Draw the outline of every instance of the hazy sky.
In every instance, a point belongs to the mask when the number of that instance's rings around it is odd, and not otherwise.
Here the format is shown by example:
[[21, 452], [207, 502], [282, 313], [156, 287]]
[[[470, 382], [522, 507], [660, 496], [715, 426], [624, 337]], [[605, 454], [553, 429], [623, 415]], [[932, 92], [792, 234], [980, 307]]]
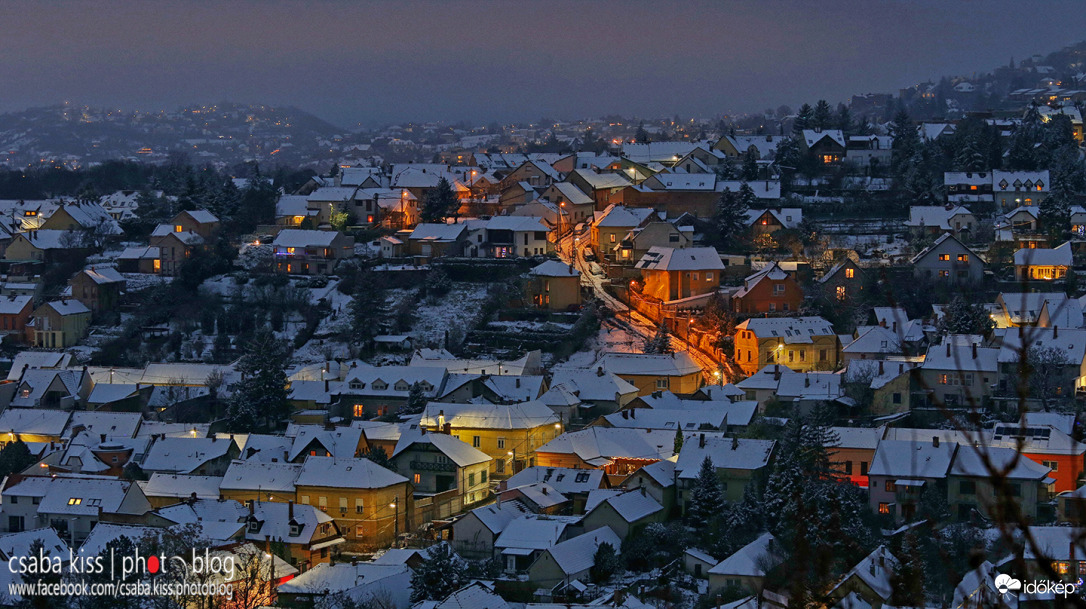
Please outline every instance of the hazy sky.
[[525, 120], [598, 116], [606, 113], [710, 117], [725, 112], [745, 112], [825, 98], [835, 102], [863, 92], [895, 92], [904, 85], [946, 74], [970, 74], [1076, 42], [1086, 33], [1086, 7], [1080, 2], [988, 1], [705, 1], [659, 2], [593, 0], [521, 2], [395, 1], [125, 1], [78, 2], [3, 0], [0, 4], [0, 112], [70, 100], [89, 105], [141, 109], [175, 109], [183, 105], [227, 101], [296, 105], [338, 125], [413, 120]]

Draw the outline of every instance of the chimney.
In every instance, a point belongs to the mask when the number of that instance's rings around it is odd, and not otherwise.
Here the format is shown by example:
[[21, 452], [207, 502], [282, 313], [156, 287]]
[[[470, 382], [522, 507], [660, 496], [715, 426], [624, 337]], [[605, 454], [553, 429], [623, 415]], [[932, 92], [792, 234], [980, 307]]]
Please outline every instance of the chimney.
[[737, 450], [739, 444], [738, 441], [738, 437], [734, 436], [732, 438], [731, 446], [731, 450]]
[[521, 386], [521, 381], [519, 377], [515, 379], [515, 387], [519, 389]]
[[977, 349], [977, 344], [973, 342], [972, 347], [972, 358], [976, 360], [978, 352]]
[[626, 420], [630, 419], [629, 418], [629, 411], [627, 410], [623, 410], [622, 413], [622, 418]]
[[704, 448], [705, 444], [705, 434], [701, 433], [699, 437], [699, 448]]
[[895, 320], [892, 324], [892, 331], [896, 333], [897, 331], [897, 323]]
[[329, 381], [330, 380], [326, 379], [324, 381], [324, 391], [327, 393], [329, 390]]
[[805, 375], [805, 380], [804, 378], [805, 383], [805, 387], [810, 387], [810, 377], [807, 375]]
[[195, 503], [198, 499], [197, 494], [194, 490], [190, 495], [189, 502], [190, 500], [190, 505]]
[[884, 361], [879, 359], [878, 364], [878, 375], [881, 376], [884, 374]]
[[100, 433], [100, 442], [105, 442], [107, 437], [106, 434], [102, 433], [101, 435]]
[[939, 447], [940, 444], [940, 440], [938, 436], [933, 436], [932, 441], [934, 447]]
[[951, 346], [949, 336], [946, 340], [946, 356], [950, 358], [951, 352]]
[[548, 495], [548, 488], [547, 486], [543, 486], [542, 485], [541, 490], [544, 495]]
[[253, 516], [255, 512], [255, 500], [251, 500], [248, 502], [249, 514], [251, 516]]
[[598, 377], [602, 377], [604, 374], [604, 372], [602, 366], [601, 366], [597, 368], [597, 375]]
[[288, 517], [290, 520], [294, 520], [293, 502], [292, 500], [288, 500]]
[[1058, 325], [1054, 325], [1056, 326], [1053, 326], [1053, 339], [1057, 339], [1058, 337]]

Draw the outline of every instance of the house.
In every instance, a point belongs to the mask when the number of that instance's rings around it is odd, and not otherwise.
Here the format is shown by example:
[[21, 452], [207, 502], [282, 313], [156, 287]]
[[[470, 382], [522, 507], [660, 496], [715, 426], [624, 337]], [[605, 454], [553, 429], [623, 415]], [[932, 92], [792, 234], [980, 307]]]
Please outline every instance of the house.
[[907, 359], [898, 358], [883, 360], [853, 360], [848, 363], [844, 373], [843, 383], [848, 384], [864, 384], [871, 391], [870, 406], [872, 413], [880, 416], [903, 412], [907, 412], [910, 408], [912, 395], [912, 371], [920, 364]]
[[764, 483], [769, 474], [769, 468], [776, 443], [771, 440], [761, 440], [726, 436], [722, 433], [706, 432], [684, 433], [684, 440], [675, 465], [678, 504], [685, 513], [690, 501], [690, 494], [704, 460], [708, 457], [713, 464], [721, 484], [724, 500], [734, 503], [742, 501], [747, 486], [754, 483]]
[[640, 393], [639, 387], [598, 365], [595, 370], [564, 368], [554, 370], [550, 384], [551, 390], [566, 389], [578, 402], [572, 418], [566, 419], [571, 422], [588, 422], [600, 416], [618, 411], [635, 399]]
[[608, 544], [618, 552], [621, 548], [622, 538], [608, 527], [601, 527], [587, 532], [557, 544], [543, 552], [528, 570], [528, 580], [532, 585], [546, 589], [550, 589], [560, 584], [575, 581], [583, 581], [587, 579], [594, 564], [596, 552], [601, 545]]
[[[1056, 480], [1050, 477], [1050, 468], [1021, 455], [1015, 449], [995, 446], [962, 445], [957, 452], [947, 478], [948, 502], [952, 514], [962, 521], [969, 521], [975, 512], [985, 518], [998, 519], [1007, 517], [1003, 510], [1011, 508], [1006, 504], [1007, 497], [1014, 497], [1017, 513], [1031, 521], [1037, 520], [1039, 504], [1050, 501]], [[997, 491], [992, 482], [994, 475], [1003, 476], [1005, 490]]]
[[846, 258], [841, 262], [836, 264], [821, 277], [818, 281], [822, 294], [823, 299], [840, 302], [850, 300], [858, 297], [864, 289], [864, 270], [851, 258]]
[[186, 500], [192, 499], [194, 494], [197, 500], [217, 500], [220, 496], [220, 483], [223, 477], [217, 476], [210, 476], [167, 474], [153, 473], [147, 481], [140, 482], [140, 486], [151, 505], [156, 509], [177, 504]]
[[408, 255], [419, 257], [424, 261], [446, 256], [460, 256], [464, 254], [464, 247], [467, 240], [467, 224], [458, 222], [442, 224], [432, 223], [419, 223], [407, 237], [407, 251]]
[[679, 248], [652, 246], [636, 264], [636, 268], [640, 270], [644, 285], [642, 293], [646, 296], [666, 302], [715, 293], [719, 289], [721, 273], [725, 267], [714, 247]]
[[1001, 211], [1011, 210], [1023, 206], [1038, 206], [1051, 193], [1051, 182], [1048, 170], [1036, 171], [1004, 171], [994, 170], [992, 174], [992, 192], [996, 210]]
[[0, 442], [6, 444], [19, 439], [25, 443], [43, 443], [60, 442], [71, 416], [70, 412], [62, 410], [31, 408], [9, 408], [0, 413], [0, 427], [3, 431], [0, 435]]
[[735, 360], [746, 374], [751, 375], [768, 365], [783, 364], [796, 371], [834, 370], [838, 365], [839, 340], [830, 322], [816, 316], [789, 318], [751, 318], [736, 326], [735, 342]]
[[675, 433], [667, 430], [644, 430], [591, 426], [579, 431], [563, 433], [538, 449], [535, 454], [536, 463], [542, 467], [558, 467], [605, 470], [613, 485], [644, 466], [663, 459], [668, 459], [674, 456]]
[[[160, 272], [164, 275], [176, 275], [185, 261], [190, 258], [194, 250], [205, 247], [209, 241], [203, 235], [193, 230], [189, 223], [159, 224], [152, 232], [149, 239], [149, 246], [158, 252], [158, 265], [154, 267], [154, 272]], [[149, 250], [145, 255], [151, 255]]]
[[631, 181], [619, 173], [597, 173], [589, 169], [575, 169], [565, 178], [573, 185], [593, 198], [597, 210], [602, 210], [613, 204], [617, 194], [627, 187], [631, 185]]
[[597, 363], [598, 367], [619, 377], [637, 387], [639, 395], [648, 395], [655, 391], [668, 390], [681, 395], [693, 394], [704, 384], [702, 369], [685, 350], [669, 354], [641, 354], [610, 352], [604, 353]]
[[575, 310], [581, 306], [582, 301], [580, 272], [571, 266], [562, 262], [550, 260], [532, 268], [526, 275], [524, 289], [524, 298], [537, 308], [559, 311]]
[[1021, 281], [1049, 281], [1063, 279], [1073, 264], [1073, 255], [1071, 249], [1071, 242], [1069, 241], [1055, 248], [1025, 248], [1017, 250], [1014, 255], [1015, 277]]
[[645, 225], [631, 230], [613, 249], [615, 253], [614, 259], [617, 263], [624, 264], [635, 263], [640, 260], [654, 247], [683, 249], [693, 245], [693, 232], [692, 227], [679, 227], [670, 222], [650, 222]]
[[345, 542], [333, 518], [323, 511], [308, 505], [296, 505], [291, 499], [285, 503], [253, 501], [247, 503], [248, 513], [243, 519], [244, 527], [244, 538], [255, 543], [262, 543], [270, 538], [282, 544], [287, 554], [285, 558], [296, 568], [304, 572], [317, 565], [330, 562], [330, 549]]
[[804, 129], [802, 133], [802, 138], [799, 143], [801, 152], [813, 158], [817, 165], [825, 166], [839, 164], [845, 159], [847, 152], [847, 144], [843, 132], [835, 129], [822, 130]]
[[1050, 312], [1068, 309], [1070, 299], [1065, 292], [1021, 292], [1019, 293], [1001, 293], [997, 296], [992, 318], [998, 328], [1039, 325], [1041, 313], [1047, 305]]
[[883, 428], [831, 427], [829, 432], [837, 436], [838, 441], [833, 447], [829, 447], [829, 459], [834, 468], [851, 483], [865, 489], [869, 486], [868, 471], [874, 457], [875, 452], [884, 430]]
[[58, 474], [54, 476], [28, 476], [12, 475], [5, 479], [0, 502], [0, 528], [5, 532], [17, 532], [50, 525], [61, 537], [81, 542], [101, 519], [125, 520], [142, 516], [153, 509], [137, 483], [108, 477], [68, 475]]
[[945, 206], [910, 206], [910, 218], [906, 221], [905, 225], [915, 232], [936, 235], [947, 232], [957, 235], [964, 232], [972, 233], [977, 223], [976, 218], [968, 208], [963, 206], [949, 205]]
[[1040, 350], [1040, 357], [1044, 357], [1043, 365], [1050, 368], [1047, 390], [1051, 394], [1042, 396], [1033, 391], [1029, 397], [1044, 399], [1061, 396], [1071, 396], [1086, 386], [1086, 330], [1069, 328], [1063, 329], [1056, 327], [1010, 328], [994, 330], [994, 336], [1000, 341], [998, 359], [1001, 370], [999, 385], [1001, 391], [1013, 390], [1020, 374], [1018, 365], [1024, 350], [1035, 349]]
[[257, 460], [234, 460], [229, 465], [226, 471], [220, 478], [219, 493], [222, 497], [240, 502], [259, 501], [272, 501], [278, 497], [280, 501], [295, 497], [295, 483], [303, 464], [284, 462], [269, 462]]
[[551, 515], [570, 513], [572, 503], [571, 499], [560, 492], [546, 482], [540, 482], [510, 488], [500, 492], [498, 496], [500, 502], [515, 501], [524, 505], [531, 513]]
[[571, 501], [569, 506], [573, 514], [582, 513], [590, 491], [608, 487], [608, 480], [603, 470], [591, 469], [578, 469], [559, 467], [548, 467], [534, 466], [527, 468], [500, 482], [498, 486], [498, 492], [503, 493], [507, 490], [533, 485], [545, 484]]
[[78, 300], [62, 298], [61, 300], [44, 303], [34, 310], [29, 321], [25, 327], [29, 343], [36, 347], [49, 348], [65, 348], [73, 346], [85, 335], [91, 319], [91, 310]]
[[896, 521], [912, 521], [922, 492], [934, 487], [932, 491], [946, 497], [947, 477], [959, 446], [956, 442], [942, 442], [937, 432], [932, 434], [930, 441], [882, 440], [875, 452], [872, 464], [868, 471], [871, 508], [878, 513], [892, 515]]
[[900, 336], [892, 330], [882, 326], [859, 327], [856, 339], [841, 348], [843, 363], [847, 365], [854, 360], [885, 359], [892, 356], [898, 356], [904, 354], [904, 347]]
[[52, 263], [70, 255], [76, 255], [90, 251], [89, 246], [85, 244], [81, 234], [70, 231], [45, 229], [36, 229], [15, 234], [4, 252], [4, 260], [20, 268], [31, 268], [35, 265]]
[[776, 540], [771, 533], [765, 533], [710, 569], [708, 573], [710, 591], [719, 591], [725, 588], [740, 588], [749, 593], [759, 594], [762, 589], [766, 571], [780, 564], [782, 560]]
[[277, 225], [286, 228], [300, 228], [305, 220], [309, 219], [313, 225], [319, 224], [319, 210], [308, 208], [308, 195], [281, 195], [277, 201], [275, 215]]
[[558, 182], [552, 184], [543, 191], [540, 197], [557, 205], [566, 216], [568, 222], [574, 225], [589, 221], [593, 218], [595, 207], [595, 200], [571, 182]]
[[744, 315], [761, 315], [766, 313], [791, 312], [798, 311], [803, 299], [803, 290], [793, 275], [785, 271], [775, 260], [767, 267], [746, 277], [743, 281], [743, 286], [732, 295], [731, 299], [735, 312]]
[[863, 168], [872, 167], [890, 167], [892, 152], [892, 137], [876, 135], [849, 135], [847, 141], [846, 162], [855, 166]]
[[421, 391], [421, 398], [434, 399], [442, 392], [448, 377], [446, 370], [441, 367], [404, 365], [386, 366], [369, 366], [365, 364], [347, 369], [340, 393], [340, 405], [343, 416], [357, 419], [378, 417], [397, 412], [409, 403], [413, 385]]
[[991, 347], [980, 347], [974, 342], [963, 344], [948, 337], [943, 344], [930, 346], [924, 360], [919, 369], [919, 378], [924, 399], [930, 404], [951, 408], [979, 408], [985, 399], [991, 396], [1000, 379], [999, 348]]
[[944, 186], [947, 191], [947, 198], [950, 203], [987, 202], [993, 201], [992, 191], [993, 183], [991, 172], [944, 172]]
[[840, 581], [828, 593], [830, 600], [839, 600], [851, 595], [860, 599], [873, 609], [879, 609], [888, 603], [893, 592], [893, 575], [901, 563], [884, 545], [880, 545], [841, 577]]
[[467, 255], [471, 257], [486, 257], [501, 258], [542, 256], [553, 252], [554, 244], [547, 239], [551, 229], [539, 217], [525, 216], [498, 216], [486, 221], [480, 229], [474, 229], [469, 239]]
[[337, 459], [333, 457], [309, 456], [303, 464], [294, 483], [296, 504], [313, 505], [332, 516], [340, 530], [352, 545], [364, 547], [387, 546], [399, 533], [411, 531], [410, 515], [413, 511], [413, 493], [408, 479], [364, 458]]
[[482, 404], [459, 404], [431, 402], [424, 409], [418, 424], [430, 433], [446, 433], [467, 443], [493, 459], [495, 468], [493, 473], [497, 477], [507, 477], [528, 466], [534, 465], [532, 453], [561, 434], [562, 423], [550, 408], [538, 401], [531, 401], [516, 404], [504, 405]]
[[595, 214], [590, 233], [590, 245], [598, 258], [615, 261], [615, 248], [629, 232], [649, 222], [655, 211], [649, 208], [637, 208], [621, 206], [612, 204], [602, 211]]
[[126, 285], [126, 280], [115, 267], [101, 266], [93, 266], [76, 273], [69, 281], [72, 296], [87, 307], [94, 314], [115, 309], [120, 303], [121, 294]]
[[1054, 479], [1048, 492], [1059, 493], [1073, 491], [1077, 488], [1083, 475], [1086, 452], [1086, 445], [1075, 440], [1067, 433], [1049, 425], [1033, 424], [1003, 424], [997, 423], [990, 432], [983, 436], [988, 446], [1014, 449], [1024, 457], [1049, 469], [1048, 476]]
[[335, 231], [285, 229], [280, 231], [273, 242], [275, 261], [275, 270], [282, 273], [295, 274], [326, 275], [334, 273], [340, 261], [354, 255], [354, 238]]
[[573, 517], [551, 516], [528, 514], [519, 517], [508, 524], [494, 542], [494, 549], [502, 558], [505, 572], [511, 574], [524, 573], [536, 560], [541, 554], [568, 537], [568, 527], [579, 519]]
[[985, 262], [974, 252], [949, 233], [945, 233], [934, 242], [911, 259], [915, 278], [933, 280], [961, 285], [976, 283], [983, 277]]
[[638, 532], [639, 528], [651, 523], [664, 521], [667, 516], [667, 510], [643, 489], [629, 491], [612, 496], [595, 505], [584, 517], [581, 522], [586, 532], [608, 527], [622, 539]]
[[225, 474], [233, 459], [239, 457], [240, 451], [236, 443], [231, 438], [180, 438], [168, 437], [159, 439], [150, 446], [141, 466], [147, 473], [164, 473], [221, 476]]
[[489, 497], [488, 475], [492, 461], [491, 457], [457, 438], [441, 433], [427, 433], [421, 427], [402, 433], [390, 458], [391, 463], [396, 471], [410, 480], [416, 496], [432, 496], [434, 504], [433, 518], [444, 518]]
[[747, 211], [745, 223], [752, 235], [771, 234], [780, 230], [791, 230], [799, 227], [803, 219], [802, 208], [779, 208], [777, 209], [755, 209]]
[[26, 326], [30, 319], [33, 309], [33, 295], [12, 295], [0, 296], [0, 334], [7, 335], [12, 335], [22, 343], [27, 337]]
[[176, 233], [190, 232], [198, 235], [206, 241], [213, 241], [220, 228], [220, 221], [215, 215], [206, 210], [187, 210], [179, 212], [169, 223]]
[[497, 503], [476, 508], [454, 522], [452, 526], [453, 534], [453, 546], [458, 553], [466, 557], [479, 558], [490, 558], [494, 552], [494, 542], [509, 524], [527, 513], [528, 509], [518, 501], [511, 501]]
[[321, 563], [278, 585], [276, 603], [285, 606], [314, 606], [328, 598], [348, 598], [357, 605], [379, 604], [386, 609], [407, 609], [411, 606], [410, 595], [413, 570], [406, 565], [391, 565], [352, 561], [353, 562]]
[[161, 262], [161, 251], [159, 247], [141, 246], [126, 247], [116, 259], [118, 270], [122, 272], [149, 274], [161, 273], [162, 269]]

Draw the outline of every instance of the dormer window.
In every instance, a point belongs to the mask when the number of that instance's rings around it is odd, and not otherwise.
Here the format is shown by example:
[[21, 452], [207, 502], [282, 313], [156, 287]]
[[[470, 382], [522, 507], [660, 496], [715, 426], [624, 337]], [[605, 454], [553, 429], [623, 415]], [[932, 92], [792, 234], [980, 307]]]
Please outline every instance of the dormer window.
[[408, 387], [407, 383], [401, 380], [401, 381], [397, 382], [394, 387], [396, 391], [404, 391], [408, 390], [409, 387]]
[[174, 228], [177, 233], [183, 232], [183, 226], [181, 225], [175, 225], [175, 227]]
[[251, 518], [248, 523], [248, 533], [255, 533], [259, 532], [261, 525], [260, 521], [254, 518]]
[[1035, 184], [1035, 188], [1038, 192], [1039, 191], [1043, 190], [1044, 186], [1043, 182], [1039, 180]]
[[68, 499], [68, 505], [70, 506], [74, 506], [81, 505], [82, 503], [82, 498], [73, 498], [75, 497]]
[[291, 521], [289, 527], [289, 535], [292, 537], [296, 537], [300, 535], [302, 530], [302, 525], [294, 521]]
[[359, 381], [351, 381], [348, 386], [352, 389], [363, 389], [365, 386], [365, 384]]
[[1006, 190], [1008, 187], [1008, 182], [1004, 179], [999, 182], [999, 186], [1001, 190]]
[[371, 388], [378, 391], [382, 391], [387, 389], [388, 385], [382, 381], [374, 381]]

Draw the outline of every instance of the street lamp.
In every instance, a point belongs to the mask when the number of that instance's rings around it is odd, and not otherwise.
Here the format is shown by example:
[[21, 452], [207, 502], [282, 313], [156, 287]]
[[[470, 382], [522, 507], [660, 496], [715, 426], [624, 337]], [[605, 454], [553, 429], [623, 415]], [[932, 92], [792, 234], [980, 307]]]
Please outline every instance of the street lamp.
[[399, 531], [398, 514], [398, 496], [388, 506], [394, 510], [394, 536], [393, 545], [394, 547], [398, 538]]
[[269, 560], [269, 570], [270, 572], [268, 598], [270, 603], [273, 594], [275, 578], [275, 564], [273, 555], [269, 552], [265, 552], [263, 556]]

